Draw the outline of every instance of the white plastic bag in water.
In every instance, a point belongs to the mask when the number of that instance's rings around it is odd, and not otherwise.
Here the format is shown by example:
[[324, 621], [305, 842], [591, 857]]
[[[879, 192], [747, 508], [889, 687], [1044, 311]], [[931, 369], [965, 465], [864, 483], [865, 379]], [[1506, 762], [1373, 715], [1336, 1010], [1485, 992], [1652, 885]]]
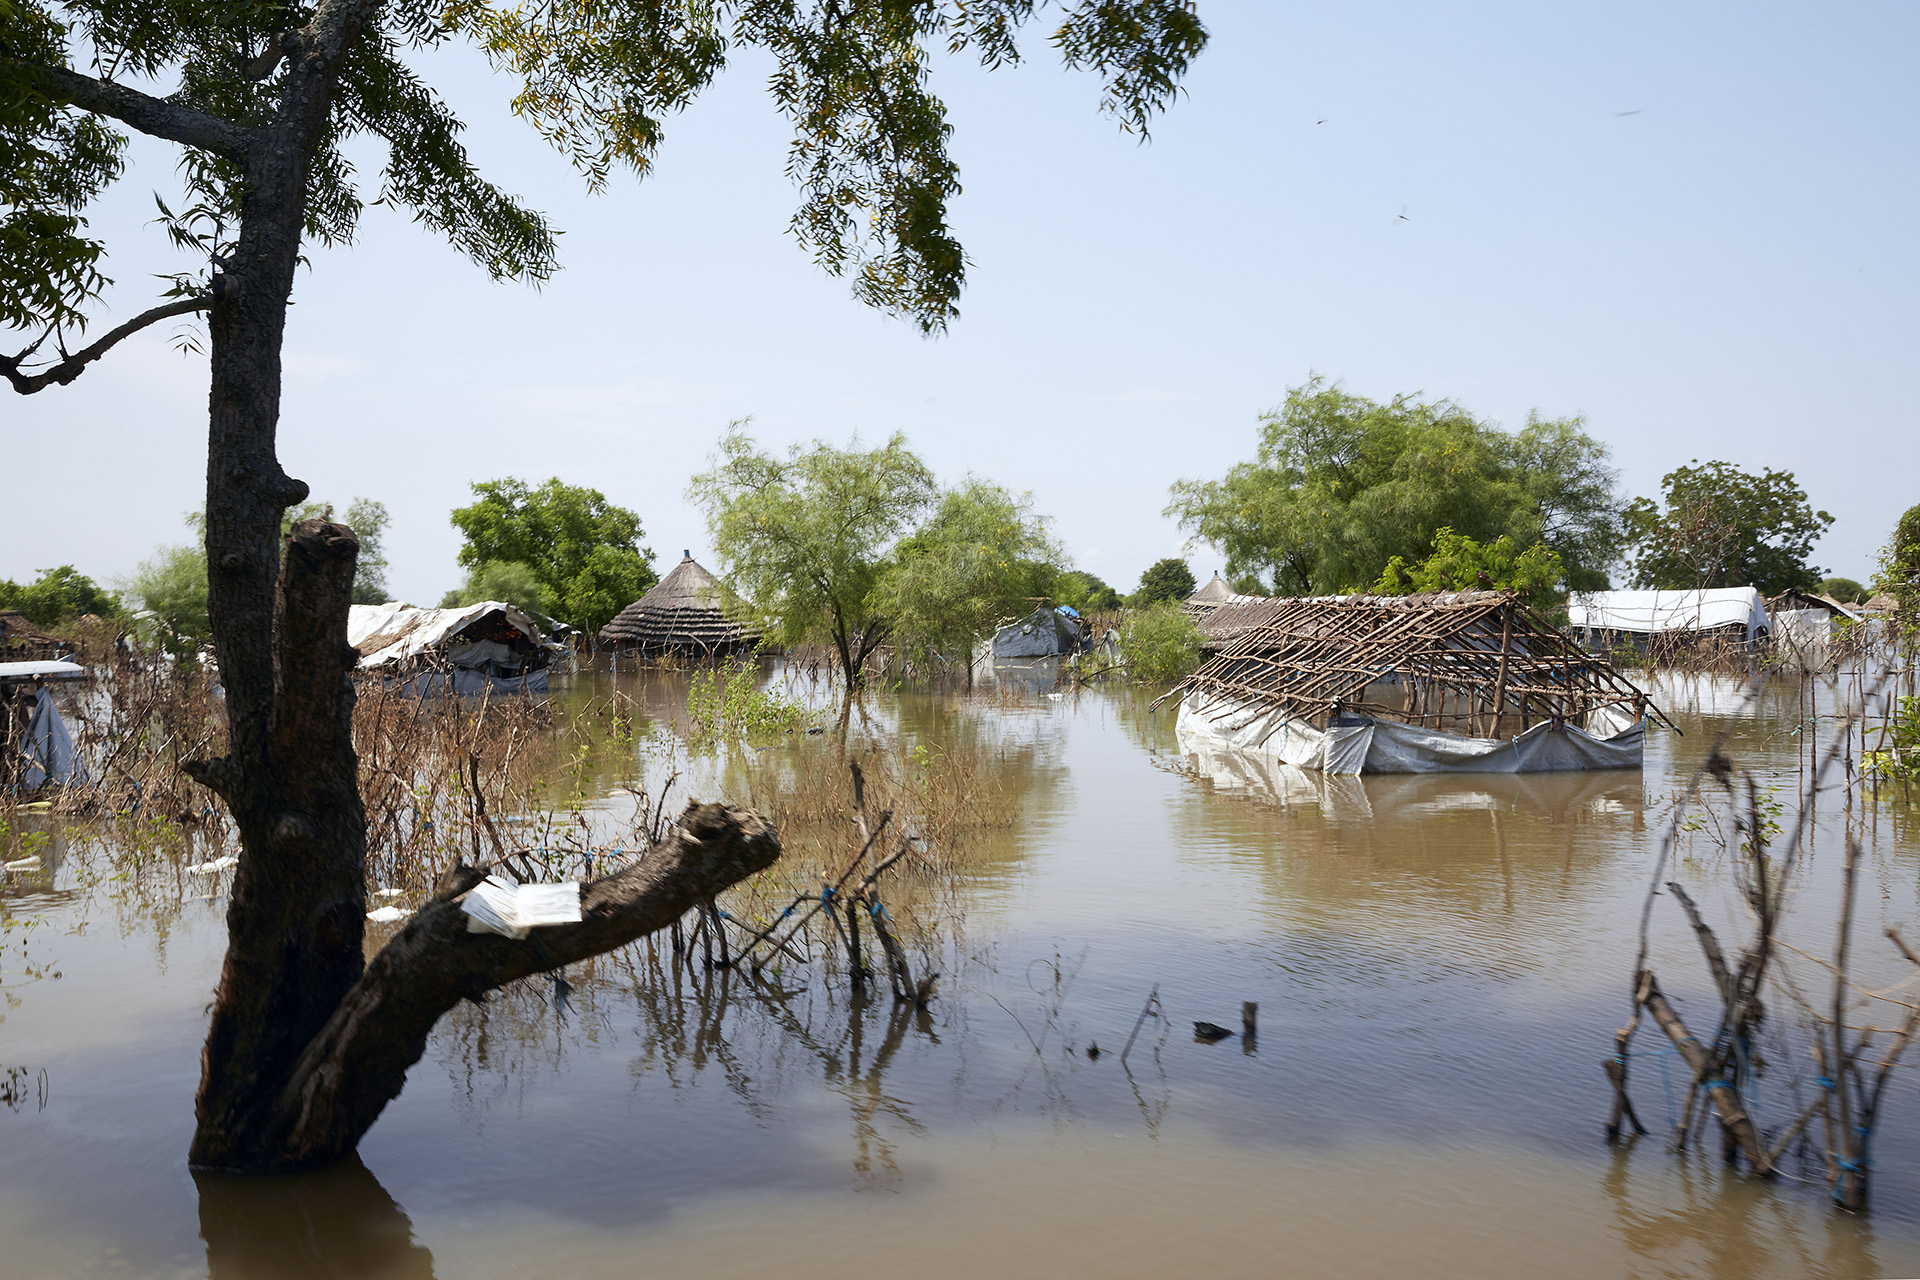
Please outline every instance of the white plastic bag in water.
[[467, 928], [470, 933], [490, 932], [517, 939], [525, 938], [532, 927], [581, 922], [580, 884], [576, 882], [545, 884], [517, 884], [498, 875], [492, 875], [468, 893], [461, 906], [468, 917]]

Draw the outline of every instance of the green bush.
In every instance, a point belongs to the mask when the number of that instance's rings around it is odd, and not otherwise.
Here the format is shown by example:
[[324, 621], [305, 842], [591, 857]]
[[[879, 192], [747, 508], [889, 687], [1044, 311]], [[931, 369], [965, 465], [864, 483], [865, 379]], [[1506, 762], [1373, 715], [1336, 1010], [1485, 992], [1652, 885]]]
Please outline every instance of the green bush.
[[1146, 683], [1163, 684], [1179, 680], [1192, 672], [1199, 662], [1202, 637], [1191, 619], [1178, 604], [1170, 601], [1134, 611], [1121, 627], [1121, 648], [1127, 671], [1134, 680]]
[[805, 727], [810, 714], [801, 702], [776, 691], [759, 688], [760, 665], [757, 650], [754, 658], [707, 673], [696, 674], [688, 688], [689, 743], [698, 746], [711, 745], [723, 738], [754, 740], [793, 732]]

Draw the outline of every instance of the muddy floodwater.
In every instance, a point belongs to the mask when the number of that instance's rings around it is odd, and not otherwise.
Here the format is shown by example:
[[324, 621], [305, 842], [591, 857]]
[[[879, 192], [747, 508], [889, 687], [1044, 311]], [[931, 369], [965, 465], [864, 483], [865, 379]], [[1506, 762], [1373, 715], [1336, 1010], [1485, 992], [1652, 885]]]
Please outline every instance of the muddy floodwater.
[[[1628, 1011], [1635, 933], [1662, 822], [1715, 735], [1789, 807], [1834, 706], [1789, 683], [1742, 707], [1732, 683], [1696, 680], [1659, 691], [1684, 733], [1651, 732], [1644, 773], [1338, 779], [1181, 752], [1170, 707], [1150, 715], [1144, 693], [874, 696], [869, 731], [992, 753], [1019, 776], [1019, 811], [949, 904], [960, 943], [929, 1014], [850, 996], [836, 971], [789, 970], [778, 996], [661, 967], [643, 949], [572, 970], [570, 993], [529, 982], [448, 1018], [351, 1166], [304, 1179], [197, 1179], [184, 1167], [205, 1014], [222, 955], [224, 899], [201, 878], [177, 875], [172, 896], [71, 853], [48, 883], [8, 887], [10, 911], [34, 926], [0, 988], [0, 1276], [449, 1277], [1165, 1275], [1920, 1277], [1920, 1061], [1896, 1083], [1873, 1143], [1873, 1213], [1862, 1220], [1833, 1213], [1810, 1159], [1771, 1184], [1747, 1183], [1721, 1166], [1717, 1137], [1681, 1155], [1668, 1150], [1661, 1058], [1635, 1062], [1633, 1095], [1655, 1136], [1612, 1148], [1601, 1134], [1610, 1098], [1600, 1065]], [[1894, 988], [1905, 978], [1880, 931], [1891, 924], [1920, 939], [1920, 837], [1901, 803], [1822, 797], [1787, 939], [1812, 956], [1832, 953], [1841, 837], [1850, 822], [1868, 844], [1856, 932], [1862, 986]], [[1653, 962], [1683, 1008], [1707, 1009], [1708, 979], [1685, 923], [1665, 898], [1654, 911]], [[1691, 832], [1676, 868], [1716, 922], [1740, 918], [1713, 829]], [[1763, 1125], [1778, 1125], [1812, 1095], [1811, 1061], [1771, 1060], [1757, 1096]], [[1242, 1001], [1259, 1002], [1258, 1043], [1196, 1041], [1196, 1019], [1238, 1028]], [[725, 799], [725, 752], [680, 763], [695, 794]], [[1118, 1053], [1154, 987], [1167, 1021], [1146, 1021], [1124, 1067]], [[766, 748], [791, 753], [836, 750], [832, 732]], [[1820, 967], [1792, 954], [1792, 974], [1826, 994]], [[606, 692], [602, 674], [560, 696]]]

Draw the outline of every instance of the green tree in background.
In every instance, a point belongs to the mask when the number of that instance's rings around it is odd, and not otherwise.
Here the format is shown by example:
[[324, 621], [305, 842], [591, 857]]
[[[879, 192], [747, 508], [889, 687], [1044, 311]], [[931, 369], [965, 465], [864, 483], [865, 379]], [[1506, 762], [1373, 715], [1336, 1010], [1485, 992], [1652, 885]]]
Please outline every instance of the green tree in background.
[[934, 476], [897, 433], [877, 449], [837, 448], [820, 442], [792, 448], [785, 459], [759, 449], [740, 423], [723, 438], [711, 469], [692, 478], [687, 496], [704, 510], [713, 545], [729, 587], [747, 602], [771, 639], [791, 646], [816, 639], [832, 645], [849, 689], [861, 682], [865, 661], [888, 636], [888, 622], [876, 594], [895, 543], [936, 500]]
[[1124, 601], [1119, 593], [1099, 577], [1087, 571], [1075, 569], [1062, 572], [1056, 582], [1054, 593], [1056, 602], [1070, 606], [1083, 613], [1116, 611], [1123, 607]]
[[463, 585], [447, 593], [440, 601], [441, 607], [460, 607], [490, 601], [504, 602], [536, 615], [545, 616], [545, 599], [539, 577], [530, 565], [513, 562], [488, 561], [472, 567]]
[[352, 592], [352, 603], [367, 605], [386, 603], [391, 599], [387, 582], [388, 561], [384, 548], [384, 538], [390, 519], [386, 506], [378, 500], [356, 497], [348, 507], [343, 521], [357, 536], [360, 546]]
[[887, 619], [893, 644], [905, 656], [925, 663], [937, 655], [953, 655], [965, 663], [971, 680], [973, 646], [1002, 622], [1031, 612], [1035, 601], [1053, 595], [1061, 552], [1025, 496], [1018, 498], [991, 482], [973, 477], [943, 494], [928, 521], [898, 543], [874, 591], [874, 611]]
[[1834, 521], [1829, 513], [1814, 510], [1792, 473], [1767, 469], [1756, 476], [1724, 461], [1696, 462], [1663, 476], [1661, 501], [1639, 497], [1625, 511], [1635, 584], [1641, 588], [1694, 589], [1752, 585], [1769, 597], [1790, 588], [1813, 589], [1823, 572], [1807, 563], [1813, 544]]
[[1874, 587], [1894, 600], [1896, 623], [1909, 638], [1920, 631], [1920, 504], [1908, 509], [1897, 523], [1887, 545], [1881, 552]]
[[1822, 580], [1817, 587], [1818, 593], [1843, 604], [1852, 604], [1863, 603], [1870, 595], [1869, 589], [1856, 580], [1844, 577], [1834, 576]]
[[636, 513], [611, 503], [598, 490], [564, 484], [554, 477], [535, 489], [515, 478], [472, 484], [478, 502], [451, 512], [451, 521], [465, 537], [458, 562], [471, 570], [486, 565], [520, 564], [531, 569], [540, 587], [540, 611], [591, 635], [659, 581], [651, 566], [652, 553], [640, 545], [643, 529]]
[[1127, 672], [1132, 679], [1148, 684], [1165, 684], [1181, 679], [1196, 668], [1200, 660], [1202, 637], [1194, 622], [1175, 600], [1163, 600], [1146, 607], [1133, 610], [1121, 627], [1120, 647]]
[[43, 571], [37, 579], [23, 586], [8, 580], [0, 580], [0, 609], [16, 610], [36, 626], [55, 626], [70, 622], [82, 615], [117, 617], [122, 611], [118, 598], [69, 565]]
[[1135, 607], [1144, 607], [1168, 601], [1177, 602], [1182, 601], [1196, 590], [1196, 582], [1186, 562], [1178, 558], [1169, 557], [1157, 561], [1142, 573], [1137, 589], [1128, 602]]
[[1552, 613], [1564, 599], [1565, 569], [1557, 553], [1540, 542], [1524, 549], [1506, 534], [1485, 545], [1445, 527], [1436, 534], [1430, 555], [1411, 566], [1395, 555], [1372, 588], [1376, 593], [1392, 595], [1473, 590], [1515, 591], [1531, 607]]
[[[135, 631], [144, 645], [161, 648], [177, 659], [186, 659], [210, 638], [207, 556], [199, 535], [192, 543], [161, 547], [119, 585], [126, 605], [134, 614]], [[189, 526], [198, 536], [204, 528], [198, 512], [186, 517]]]
[[1410, 563], [1424, 559], [1439, 529], [1448, 528], [1485, 544], [1507, 535], [1522, 547], [1542, 542], [1561, 557], [1572, 589], [1604, 588], [1608, 568], [1618, 555], [1621, 511], [1606, 447], [1586, 434], [1582, 418], [1547, 420], [1531, 414], [1523, 430], [1511, 434], [1481, 422], [1452, 401], [1423, 401], [1403, 395], [1385, 404], [1359, 397], [1317, 377], [1289, 391], [1283, 406], [1262, 416], [1258, 455], [1217, 481], [1179, 481], [1166, 510], [1184, 529], [1227, 553], [1227, 579], [1239, 590], [1256, 588], [1282, 595], [1330, 594], [1374, 582], [1395, 555]]
[[[309, 519], [339, 520], [354, 532], [361, 544], [352, 591], [352, 603], [367, 605], [386, 603], [391, 599], [386, 584], [388, 561], [384, 551], [384, 536], [390, 517], [384, 503], [372, 499], [354, 498], [343, 517], [336, 517], [332, 503], [309, 501], [287, 511], [282, 518], [281, 538], [285, 538], [294, 523]], [[204, 537], [204, 519], [197, 513], [191, 519]]]

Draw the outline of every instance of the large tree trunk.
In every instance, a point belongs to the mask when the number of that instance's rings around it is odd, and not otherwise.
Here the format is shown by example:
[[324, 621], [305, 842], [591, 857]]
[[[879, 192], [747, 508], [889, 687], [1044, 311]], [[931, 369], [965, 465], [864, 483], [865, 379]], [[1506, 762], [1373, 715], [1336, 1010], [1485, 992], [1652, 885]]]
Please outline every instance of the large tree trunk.
[[189, 768], [194, 777], [222, 795], [239, 830], [242, 852], [228, 913], [229, 943], [205, 1049], [191, 1161], [198, 1167], [237, 1168], [259, 1163], [262, 1125], [279, 1084], [360, 973], [364, 913], [364, 820], [350, 735], [352, 699], [346, 617], [358, 545], [345, 527], [309, 521], [292, 533], [285, 575], [280, 574], [279, 529], [284, 510], [307, 497], [308, 487], [284, 474], [276, 454], [282, 340], [303, 228], [307, 170], [327, 115], [339, 66], [375, 6], [349, 5], [301, 33], [279, 111], [249, 149], [240, 234], [233, 254], [213, 278], [206, 524], [209, 611], [229, 719], [230, 754]]
[[247, 145], [239, 238], [230, 260], [215, 259], [210, 317], [211, 377], [206, 519], [210, 615], [230, 726], [229, 755], [188, 765], [188, 773], [223, 797], [239, 831], [241, 855], [228, 910], [229, 941], [204, 1051], [190, 1161], [196, 1168], [249, 1172], [314, 1165], [349, 1153], [420, 1055], [434, 1020], [457, 1001], [520, 976], [611, 948], [660, 926], [778, 856], [778, 843], [760, 820], [720, 810], [693, 823], [709, 840], [677, 834], [635, 881], [619, 876], [591, 887], [587, 925], [538, 930], [526, 943], [465, 935], [455, 898], [473, 879], [442, 896], [363, 972], [365, 824], [351, 739], [353, 650], [347, 646], [346, 623], [358, 545], [348, 528], [316, 520], [294, 527], [281, 565], [279, 525], [286, 508], [306, 498], [308, 486], [285, 475], [276, 456], [282, 338], [303, 230], [306, 181], [343, 60], [379, 6], [377, 0], [344, 0], [319, 6], [310, 25], [283, 43], [291, 67], [276, 115]]

